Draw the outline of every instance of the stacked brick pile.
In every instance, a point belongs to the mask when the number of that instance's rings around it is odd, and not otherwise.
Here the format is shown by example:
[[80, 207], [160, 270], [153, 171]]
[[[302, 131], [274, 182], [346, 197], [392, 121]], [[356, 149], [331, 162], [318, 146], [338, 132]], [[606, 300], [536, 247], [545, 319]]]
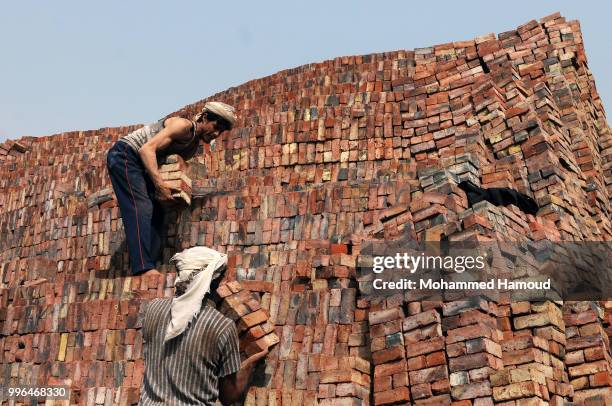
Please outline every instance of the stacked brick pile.
[[[72, 387], [72, 404], [133, 404], [138, 399], [144, 365], [138, 311], [151, 298], [171, 296], [176, 271], [166, 264], [175, 251], [201, 244], [229, 254], [227, 279], [241, 284], [227, 286], [226, 308], [238, 322], [245, 356], [269, 344], [266, 337], [278, 337], [247, 394], [248, 405], [451, 404], [456, 406], [502, 404], [603, 404], [611, 391], [610, 302], [511, 302], [505, 299], [416, 301], [400, 294], [376, 301], [366, 295], [363, 268], [368, 260], [363, 248], [371, 241], [517, 241], [526, 244], [541, 240], [579, 241], [611, 239], [612, 138], [586, 57], [579, 24], [554, 14], [504, 33], [424, 48], [338, 58], [291, 69], [240, 85], [172, 113], [191, 118], [210, 99], [234, 104], [240, 116], [236, 127], [186, 166], [176, 160], [162, 170], [192, 199], [187, 209], [167, 211], [161, 278], [131, 276], [121, 220], [105, 166], [105, 154], [115, 141], [138, 126], [75, 132], [6, 142], [0, 146], [0, 366], [0, 384], [57, 382]], [[536, 216], [527, 215], [514, 206], [498, 207], [484, 201], [469, 208], [466, 194], [456, 185], [464, 179], [484, 187], [510, 187], [535, 198], [540, 208]]]
[[449, 357], [448, 364], [450, 375], [451, 396], [454, 401], [467, 405], [493, 405], [491, 382], [491, 375], [503, 367], [499, 342], [501, 334], [497, 328], [496, 319], [492, 313], [494, 305], [478, 298], [465, 301], [444, 303], [442, 315], [446, 316], [443, 322], [443, 326], [446, 331], [446, 351]]
[[370, 311], [369, 316], [372, 362], [374, 366], [374, 405], [390, 404], [398, 402], [408, 402], [410, 398], [408, 367], [404, 345], [404, 338], [402, 332], [402, 321], [404, 317], [403, 309], [399, 306], [388, 303], [387, 309], [376, 310]]
[[572, 396], [572, 388], [568, 381], [568, 377], [562, 359], [565, 355], [565, 344], [564, 325], [561, 310], [557, 305], [552, 302], [533, 303], [525, 302], [517, 302], [510, 305], [513, 318], [513, 331], [508, 331], [502, 342], [504, 369], [493, 377], [494, 397], [496, 401], [525, 402], [532, 404], [545, 404], [549, 402], [556, 405], [564, 405], [564, 400]]
[[579, 402], [589, 398], [608, 395], [608, 389], [611, 385], [611, 366], [609, 336], [604, 330], [600, 320], [603, 315], [603, 309], [593, 303], [583, 302], [572, 302], [565, 305], [563, 318], [566, 326], [566, 335], [567, 339], [565, 363], [568, 368], [569, 377], [574, 391], [574, 399]]
[[357, 404], [366, 405], [370, 404], [369, 396], [371, 383], [369, 362], [359, 357], [341, 357], [327, 356], [323, 354], [312, 354], [303, 356], [304, 364], [298, 363], [296, 374], [296, 388], [290, 388], [284, 387], [280, 389], [268, 390], [261, 388], [251, 388], [245, 400], [245, 405], [263, 405], [276, 404], [299, 405], [350, 406]]
[[402, 329], [404, 336], [408, 370], [410, 379], [411, 397], [415, 404], [424, 404], [449, 403], [450, 384], [445, 347], [445, 340], [443, 336], [439, 309], [432, 308], [424, 310], [418, 302], [414, 302], [409, 308], [413, 314], [405, 318], [402, 323]]
[[0, 144], [0, 162], [11, 161], [15, 160], [22, 154], [27, 151], [29, 143], [30, 138], [26, 137], [20, 140], [14, 141], [9, 140]]

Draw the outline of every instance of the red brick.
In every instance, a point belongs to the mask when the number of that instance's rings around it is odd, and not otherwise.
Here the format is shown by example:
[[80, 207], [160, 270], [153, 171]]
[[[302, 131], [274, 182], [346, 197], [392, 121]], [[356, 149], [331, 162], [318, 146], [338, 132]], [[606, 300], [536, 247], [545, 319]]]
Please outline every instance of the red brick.
[[397, 347], [393, 347], [388, 349], [375, 352], [372, 355], [372, 360], [373, 364], [378, 365], [404, 358], [404, 348], [400, 346]]
[[390, 404], [398, 402], [406, 402], [410, 400], [409, 389], [405, 387], [402, 387], [394, 389], [388, 391], [376, 393], [374, 395], [374, 405], [383, 405]]

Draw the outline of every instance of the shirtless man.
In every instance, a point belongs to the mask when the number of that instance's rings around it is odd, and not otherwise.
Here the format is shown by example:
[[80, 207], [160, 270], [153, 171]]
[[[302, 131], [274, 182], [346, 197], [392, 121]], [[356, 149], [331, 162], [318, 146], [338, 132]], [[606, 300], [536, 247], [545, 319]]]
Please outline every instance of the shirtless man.
[[133, 274], [161, 275], [155, 268], [161, 253], [161, 239], [163, 223], [163, 210], [159, 201], [171, 202], [173, 198], [172, 194], [178, 191], [166, 184], [159, 173], [157, 161], [158, 156], [178, 154], [187, 160], [195, 155], [200, 141], [209, 143], [225, 131], [230, 130], [236, 122], [235, 108], [220, 102], [207, 102], [201, 112], [191, 120], [179, 117], [163, 119], [134, 131], [118, 140], [109, 151], [107, 155], [107, 167], [118, 202], [125, 231], [131, 266]]

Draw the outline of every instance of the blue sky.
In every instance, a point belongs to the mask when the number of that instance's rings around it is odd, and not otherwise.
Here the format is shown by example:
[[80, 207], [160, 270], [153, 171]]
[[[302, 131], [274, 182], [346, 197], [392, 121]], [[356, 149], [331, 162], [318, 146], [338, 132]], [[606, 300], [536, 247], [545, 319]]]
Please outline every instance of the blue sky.
[[612, 76], [608, 71], [612, 58], [608, 43], [612, 39], [611, 6], [606, 2], [550, 1], [515, 1], [503, 3], [488, 1], [435, 2], [383, 1], [235, 2], [230, 5], [181, 0], [172, 1], [142, 0], [93, 2], [56, 0], [52, 2], [23, 1], [6, 2], [0, 6], [0, 140], [28, 135], [45, 135], [66, 131], [151, 122], [185, 105], [232, 86], [288, 68], [341, 56], [422, 47], [510, 30], [523, 23], [559, 11], [567, 18], [580, 20], [589, 63], [606, 108], [612, 109]]

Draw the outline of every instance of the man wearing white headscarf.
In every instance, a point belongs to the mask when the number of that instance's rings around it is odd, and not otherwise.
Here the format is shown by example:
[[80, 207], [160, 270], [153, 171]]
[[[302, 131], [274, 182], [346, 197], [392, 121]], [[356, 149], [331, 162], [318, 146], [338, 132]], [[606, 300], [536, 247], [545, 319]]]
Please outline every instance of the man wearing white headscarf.
[[178, 154], [187, 160], [194, 156], [200, 142], [210, 143], [222, 133], [230, 129], [235, 125], [237, 118], [235, 110], [232, 106], [219, 102], [207, 102], [199, 113], [191, 120], [179, 117], [171, 117], [140, 128], [119, 139], [109, 151], [107, 155], [107, 167], [118, 202], [125, 231], [132, 271], [134, 275], [146, 273], [150, 275], [161, 275], [156, 269], [156, 262], [160, 255], [164, 210], [159, 202], [170, 202], [174, 200], [173, 194], [178, 191], [167, 184], [162, 178], [158, 168], [157, 157], [173, 154]]
[[145, 374], [139, 405], [214, 405], [218, 398], [225, 406], [242, 400], [246, 393], [253, 368], [268, 352], [267, 350], [252, 356], [241, 363], [240, 358], [238, 336], [234, 322], [216, 310], [214, 293], [224, 271], [227, 260], [226, 255], [205, 247], [193, 247], [175, 255], [171, 260], [176, 266], [178, 275], [175, 285], [175, 297], [171, 299], [155, 299], [148, 306], [144, 317], [142, 330], [144, 342]]

